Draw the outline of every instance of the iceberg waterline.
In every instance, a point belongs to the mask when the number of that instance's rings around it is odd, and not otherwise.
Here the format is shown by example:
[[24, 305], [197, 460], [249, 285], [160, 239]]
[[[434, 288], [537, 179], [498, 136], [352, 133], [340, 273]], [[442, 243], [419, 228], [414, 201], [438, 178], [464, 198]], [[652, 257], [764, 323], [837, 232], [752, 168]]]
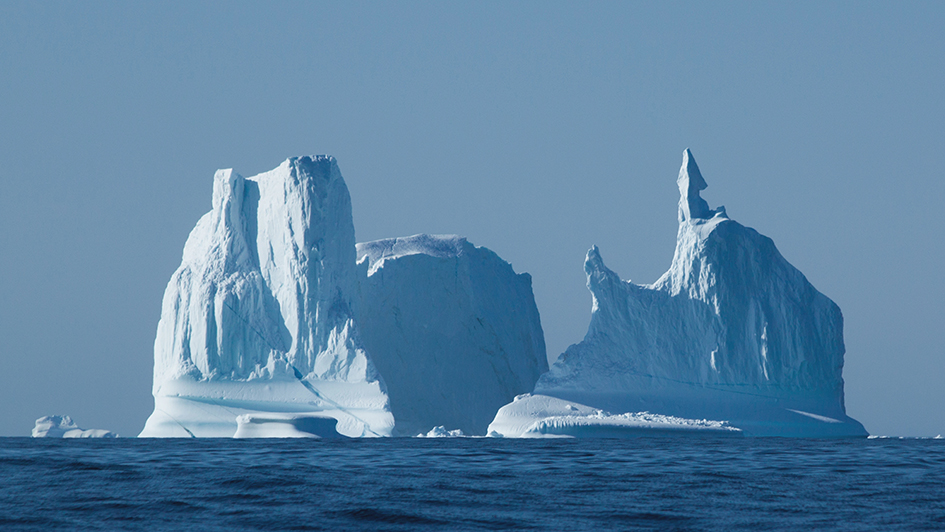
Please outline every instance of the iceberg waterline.
[[[456, 427], [459, 434], [517, 437], [624, 436], [658, 433], [739, 435], [866, 436], [861, 425], [844, 414], [842, 373], [843, 349], [841, 312], [778, 253], [771, 240], [729, 219], [722, 207], [711, 209], [698, 193], [708, 186], [688, 149], [678, 176], [680, 225], [672, 267], [655, 284], [642, 286], [622, 280], [605, 266], [596, 246], [589, 251], [584, 265], [594, 305], [586, 339], [570, 348], [548, 369], [543, 336], [528, 274], [517, 274], [497, 255], [453, 235], [421, 235], [355, 244], [350, 196], [335, 160], [328, 156], [292, 158], [273, 170], [248, 179], [223, 169], [214, 176], [213, 209], [199, 221], [185, 245], [181, 265], [167, 284], [155, 346], [154, 386], [155, 408], [140, 436], [187, 437], [363, 437], [424, 434], [431, 427]], [[426, 435], [452, 434], [444, 428]]]

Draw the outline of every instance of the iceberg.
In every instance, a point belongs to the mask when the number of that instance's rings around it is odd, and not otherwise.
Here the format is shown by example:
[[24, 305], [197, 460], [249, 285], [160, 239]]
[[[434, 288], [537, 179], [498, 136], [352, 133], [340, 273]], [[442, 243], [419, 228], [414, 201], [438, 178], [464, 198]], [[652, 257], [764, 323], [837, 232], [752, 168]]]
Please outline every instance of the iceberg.
[[31, 434], [34, 438], [46, 437], [53, 438], [118, 438], [117, 434], [113, 432], [101, 429], [82, 429], [76, 425], [70, 416], [64, 416], [54, 415], [52, 416], [45, 416], [37, 419]]
[[[845, 437], [868, 436], [862, 425], [846, 415], [843, 391], [843, 320], [839, 306], [815, 289], [778, 251], [771, 239], [729, 218], [723, 206], [712, 210], [699, 193], [708, 186], [688, 148], [676, 181], [680, 191], [677, 243], [671, 267], [656, 283], [645, 285], [623, 280], [606, 266], [596, 245], [586, 255], [587, 286], [592, 295], [592, 316], [587, 334], [581, 343], [570, 346], [537, 382], [532, 396], [501, 408], [488, 429], [497, 435], [519, 437], [544, 430], [572, 435], [615, 432], [607, 427], [619, 422], [608, 411], [629, 419], [639, 412], [685, 420], [713, 420], [752, 436]], [[691, 430], [717, 430], [721, 425], [671, 421], [691, 426]], [[580, 415], [568, 415], [567, 405], [577, 408]], [[648, 421], [639, 426], [661, 427]]]
[[181, 263], [166, 288], [154, 346], [154, 410], [140, 435], [144, 437], [232, 437], [237, 433], [278, 437], [300, 433], [325, 434], [324, 417], [333, 418], [337, 434], [348, 436], [389, 436], [395, 426], [384, 384], [361, 341], [357, 317], [360, 303], [354, 231], [349, 194], [334, 157], [292, 157], [273, 170], [246, 179], [232, 170], [218, 170], [214, 176], [212, 210], [199, 220], [186, 242]]
[[536, 380], [548, 368], [542, 328], [528, 273], [516, 274], [511, 265], [493, 252], [454, 235], [417, 235], [357, 244], [357, 251], [362, 274], [361, 330], [363, 342], [386, 383], [398, 435], [414, 435], [439, 426], [449, 426], [468, 435], [484, 435], [498, 408], [512, 400], [515, 396], [531, 390]]

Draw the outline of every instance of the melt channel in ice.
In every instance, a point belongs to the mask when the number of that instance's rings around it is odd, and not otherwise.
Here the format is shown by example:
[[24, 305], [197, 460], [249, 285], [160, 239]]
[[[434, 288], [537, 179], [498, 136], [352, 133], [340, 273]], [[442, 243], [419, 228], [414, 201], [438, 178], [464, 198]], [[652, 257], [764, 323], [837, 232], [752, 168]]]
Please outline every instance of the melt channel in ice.
[[[585, 263], [588, 287], [592, 295], [592, 317], [585, 340], [568, 348], [538, 381], [532, 394], [501, 408], [489, 429], [494, 434], [513, 437], [546, 433], [576, 436], [605, 432], [640, 433], [648, 424], [632, 424], [598, 412], [645, 412], [689, 421], [673, 421], [700, 430], [691, 420], [724, 420], [726, 427], [736, 428], [748, 436], [852, 437], [868, 435], [860, 423], [846, 415], [843, 392], [843, 320], [839, 307], [810, 284], [804, 275], [781, 257], [772, 240], [728, 218], [723, 207], [712, 210], [699, 194], [707, 186], [690, 151], [686, 149], [677, 181], [680, 192], [677, 244], [671, 268], [651, 286], [624, 281], [606, 267], [596, 246], [588, 252]], [[609, 419], [606, 424], [595, 421], [594, 417]]]
[[201, 218], [187, 240], [181, 264], [167, 285], [154, 347], [154, 410], [140, 435], [147, 437], [233, 437], [240, 427], [242, 436], [326, 436], [326, 427], [334, 422], [336, 433], [346, 436], [390, 436], [394, 423], [384, 385], [361, 342], [357, 319], [360, 302], [354, 231], [349, 193], [334, 158], [320, 156], [288, 159], [274, 170], [247, 179], [230, 170], [219, 170], [214, 177], [212, 210]]
[[451, 235], [418, 235], [357, 244], [362, 277], [361, 331], [364, 344], [386, 382], [398, 435], [425, 433], [432, 427], [449, 427], [468, 435], [484, 435], [498, 408], [530, 389], [547, 367], [543, 333], [531, 286], [531, 278], [527, 273], [515, 274], [511, 265], [486, 248], [475, 246], [462, 237]]

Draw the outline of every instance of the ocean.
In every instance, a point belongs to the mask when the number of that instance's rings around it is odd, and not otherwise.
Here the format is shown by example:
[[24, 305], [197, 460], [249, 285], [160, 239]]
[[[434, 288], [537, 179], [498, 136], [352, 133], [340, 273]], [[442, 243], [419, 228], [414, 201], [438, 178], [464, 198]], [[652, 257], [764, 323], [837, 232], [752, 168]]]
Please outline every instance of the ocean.
[[484, 438], [312, 440], [163, 440], [153, 439], [79, 440], [0, 438], [0, 530], [668, 530], [945, 530], [945, 440], [919, 439], [814, 440], [770, 438], [648, 438], [598, 439], [509, 440]]

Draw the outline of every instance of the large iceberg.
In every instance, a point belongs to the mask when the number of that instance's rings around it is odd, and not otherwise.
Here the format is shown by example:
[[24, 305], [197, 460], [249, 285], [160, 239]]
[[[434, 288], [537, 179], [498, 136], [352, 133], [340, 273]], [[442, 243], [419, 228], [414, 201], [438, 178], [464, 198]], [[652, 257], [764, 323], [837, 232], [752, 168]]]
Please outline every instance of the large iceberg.
[[325, 435], [324, 417], [335, 419], [337, 433], [348, 436], [390, 436], [394, 422], [384, 384], [362, 344], [357, 319], [360, 298], [350, 197], [335, 160], [329, 156], [290, 158], [273, 170], [247, 179], [230, 170], [219, 170], [214, 177], [212, 211], [202, 217], [187, 239], [181, 264], [167, 286], [154, 348], [154, 410], [140, 436], [190, 437], [232, 437], [242, 419], [243, 432], [254, 436]]
[[[596, 246], [588, 252], [584, 266], [593, 300], [591, 324], [583, 341], [570, 347], [538, 381], [532, 395], [503, 407], [489, 428], [498, 435], [517, 436], [540, 433], [539, 427], [551, 425], [557, 435], [594, 434], [596, 412], [648, 413], [688, 420], [718, 420], [749, 435], [829, 437], [867, 436], [862, 425], [845, 414], [843, 390], [843, 321], [839, 307], [810, 284], [804, 275], [785, 260], [770, 239], [728, 218], [723, 207], [712, 210], [699, 194], [707, 186], [690, 151], [686, 149], [677, 181], [680, 192], [677, 244], [671, 268], [651, 286], [622, 280], [606, 267]], [[698, 425], [685, 420], [680, 424], [699, 429]], [[569, 416], [567, 407], [578, 409]]]
[[451, 235], [420, 235], [357, 244], [358, 258], [366, 274], [362, 274], [362, 339], [387, 385], [398, 435], [414, 435], [442, 425], [466, 434], [484, 435], [498, 408], [530, 389], [547, 367], [543, 333], [528, 274], [516, 274], [510, 265], [490, 250], [470, 244], [465, 238]]
[[409, 436], [442, 425], [471, 434], [483, 434], [498, 408], [529, 389], [547, 366], [543, 334], [528, 274], [518, 274], [496, 254], [456, 236], [418, 235], [355, 245], [350, 198], [334, 158], [325, 157], [289, 159], [274, 170], [248, 179], [226, 169], [215, 174], [212, 210], [200, 220], [185, 244], [182, 262], [167, 286], [155, 344], [154, 386], [155, 408], [140, 436], [197, 437], [290, 437], [389, 436], [395, 433]]

